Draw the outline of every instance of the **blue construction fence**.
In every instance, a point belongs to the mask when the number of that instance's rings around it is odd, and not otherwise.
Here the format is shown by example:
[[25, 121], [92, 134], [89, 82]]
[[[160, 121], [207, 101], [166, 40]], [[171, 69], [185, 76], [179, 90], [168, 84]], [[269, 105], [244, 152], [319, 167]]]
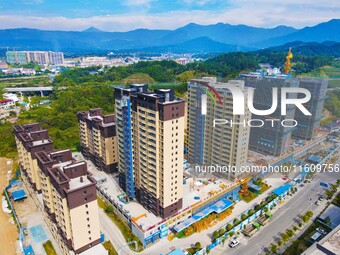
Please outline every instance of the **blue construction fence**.
[[[265, 207], [269, 211], [275, 208], [277, 204], [277, 202], [287, 195], [290, 191], [290, 189], [285, 189], [285, 190], [281, 195], [274, 198], [272, 196], [277, 194], [272, 193], [264, 199], [268, 203], [256, 211], [255, 209], [256, 205], [250, 208], [242, 213], [237, 217], [230, 221], [219, 229], [217, 230], [218, 232], [222, 229], [226, 229], [227, 225], [231, 224], [234, 227], [228, 231], [224, 234], [217, 238], [213, 240], [212, 239], [212, 243], [203, 248], [199, 251], [198, 251], [193, 255], [201, 255], [206, 254], [207, 250], [211, 251], [214, 248], [218, 245], [225, 241], [231, 232], [235, 233], [239, 231], [243, 230], [244, 226], [249, 224], [256, 219], [262, 215], [266, 210]], [[256, 212], [247, 218], [248, 219], [242, 220], [241, 218], [243, 214], [248, 215], [248, 214], [250, 210], [254, 210]], [[239, 222], [235, 227], [233, 222], [237, 219], [240, 223]], [[293, 188], [294, 185], [289, 186]], [[270, 199], [273, 198], [272, 200]]]

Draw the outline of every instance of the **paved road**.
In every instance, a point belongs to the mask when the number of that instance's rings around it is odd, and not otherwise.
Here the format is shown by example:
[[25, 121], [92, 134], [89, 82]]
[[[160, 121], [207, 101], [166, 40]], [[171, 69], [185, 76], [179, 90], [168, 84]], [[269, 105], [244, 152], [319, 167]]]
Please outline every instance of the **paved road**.
[[112, 221], [109, 217], [107, 217], [103, 210], [99, 207], [99, 212], [100, 224], [101, 232], [104, 233], [106, 239], [109, 239], [115, 248], [117, 250], [121, 248], [122, 248], [120, 252], [119, 255], [126, 255], [135, 254], [127, 247], [123, 248], [122, 247], [126, 245], [126, 242], [124, 237], [118, 227]]
[[[263, 253], [263, 249], [271, 243], [272, 243], [274, 238], [293, 224], [298, 215], [305, 213], [308, 210], [314, 211], [314, 215], [320, 212], [327, 202], [325, 200], [320, 206], [316, 206], [315, 203], [319, 193], [323, 192], [323, 188], [319, 185], [320, 181], [333, 182], [339, 177], [339, 173], [328, 173], [321, 173], [315, 176], [314, 180], [310, 183], [299, 189], [298, 193], [295, 195], [273, 214], [273, 220], [268, 225], [264, 227], [250, 239], [245, 237], [240, 237], [241, 244], [237, 248], [231, 249], [226, 245], [223, 247], [219, 246], [214, 249], [212, 254], [232, 254], [253, 255]], [[311, 197], [313, 201], [309, 201]]]

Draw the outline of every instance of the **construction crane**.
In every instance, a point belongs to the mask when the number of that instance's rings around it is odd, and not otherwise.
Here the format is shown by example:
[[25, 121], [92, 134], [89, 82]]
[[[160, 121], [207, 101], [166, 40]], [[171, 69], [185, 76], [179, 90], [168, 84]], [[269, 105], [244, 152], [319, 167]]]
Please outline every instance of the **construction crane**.
[[290, 61], [293, 57], [293, 55], [291, 51], [291, 48], [289, 48], [288, 55], [287, 53], [286, 60], [284, 70], [285, 74], [288, 74], [291, 69], [291, 65]]

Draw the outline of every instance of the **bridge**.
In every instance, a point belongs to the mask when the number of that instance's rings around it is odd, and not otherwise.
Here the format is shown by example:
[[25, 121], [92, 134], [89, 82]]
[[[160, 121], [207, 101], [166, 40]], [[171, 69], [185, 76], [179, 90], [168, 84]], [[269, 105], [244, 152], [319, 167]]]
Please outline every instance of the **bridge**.
[[[13, 87], [5, 88], [4, 90], [11, 93], [16, 93], [35, 92], [40, 92], [42, 97], [44, 94], [44, 92], [52, 92], [53, 88], [52, 86], [49, 86], [45, 87]], [[60, 87], [57, 89], [65, 89], [68, 87]]]

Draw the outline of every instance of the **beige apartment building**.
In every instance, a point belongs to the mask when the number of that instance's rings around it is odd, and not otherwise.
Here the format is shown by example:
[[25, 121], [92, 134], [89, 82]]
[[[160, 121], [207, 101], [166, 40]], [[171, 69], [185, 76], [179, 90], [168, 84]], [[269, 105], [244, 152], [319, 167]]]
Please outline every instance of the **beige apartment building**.
[[53, 147], [52, 141], [48, 135], [47, 130], [42, 130], [39, 123], [32, 123], [34, 124], [18, 125], [13, 125], [14, 131], [16, 144], [18, 152], [21, 174], [23, 180], [30, 193], [32, 194], [35, 192], [41, 193], [41, 184], [39, 176], [39, 170], [37, 164], [37, 160], [34, 152], [43, 151], [52, 151]]
[[[227, 87], [231, 85], [241, 88], [245, 97], [245, 105], [247, 101], [247, 93], [244, 87], [244, 81], [230, 81], [226, 83], [217, 82], [215, 78], [208, 77], [200, 79], [194, 79], [190, 81], [188, 95], [188, 158], [190, 163], [207, 167], [212, 166], [225, 168], [217, 175], [232, 180], [241, 178], [242, 174], [239, 170], [246, 162], [247, 158], [250, 128], [247, 124], [251, 117], [249, 109], [245, 106], [245, 115], [233, 115], [233, 98], [231, 92]], [[226, 120], [228, 123], [221, 125], [214, 125], [214, 119]], [[218, 99], [215, 94], [211, 92], [209, 86], [215, 90], [221, 98], [222, 104], [220, 104]]]
[[96, 182], [87, 171], [87, 166], [85, 162], [78, 162], [73, 158], [70, 150], [53, 151], [53, 145], [52, 141], [49, 137], [47, 131], [40, 128], [40, 124], [36, 123], [24, 125], [13, 125], [18, 152], [22, 179], [27, 189], [35, 201], [44, 212], [44, 218], [51, 232], [61, 248], [64, 255], [74, 254], [87, 255], [92, 254], [107, 255], [107, 251], [100, 243], [100, 235], [99, 218], [96, 191]]
[[118, 143], [116, 133], [115, 118], [114, 114], [107, 115], [103, 115], [101, 109], [97, 108], [95, 109], [90, 109], [89, 112], [80, 112], [77, 114], [78, 118], [79, 134], [81, 151], [84, 156], [92, 161], [99, 169], [108, 173], [113, 173], [118, 171]]
[[98, 209], [96, 193], [96, 183], [87, 170], [87, 166], [85, 162], [76, 162], [70, 150], [64, 150], [60, 151], [55, 151], [48, 153], [43, 151], [36, 153], [39, 168], [42, 187], [42, 194], [44, 206], [45, 217], [49, 223], [50, 228], [53, 235], [59, 244], [65, 254], [81, 254], [86, 251], [100, 252], [102, 246], [95, 247], [100, 243], [100, 231]]
[[[120, 183], [123, 188], [130, 197], [135, 198], [146, 208], [151, 211], [156, 215], [166, 218], [178, 212], [182, 207], [182, 201], [183, 193], [182, 189], [183, 177], [184, 143], [184, 110], [185, 104], [183, 99], [175, 98], [173, 89], [159, 89], [152, 92], [147, 90], [147, 85], [131, 85], [131, 88], [116, 88], [115, 91], [117, 122], [117, 130], [118, 136], [121, 141], [119, 149], [120, 161]], [[129, 171], [131, 167], [131, 162], [133, 172]]]

